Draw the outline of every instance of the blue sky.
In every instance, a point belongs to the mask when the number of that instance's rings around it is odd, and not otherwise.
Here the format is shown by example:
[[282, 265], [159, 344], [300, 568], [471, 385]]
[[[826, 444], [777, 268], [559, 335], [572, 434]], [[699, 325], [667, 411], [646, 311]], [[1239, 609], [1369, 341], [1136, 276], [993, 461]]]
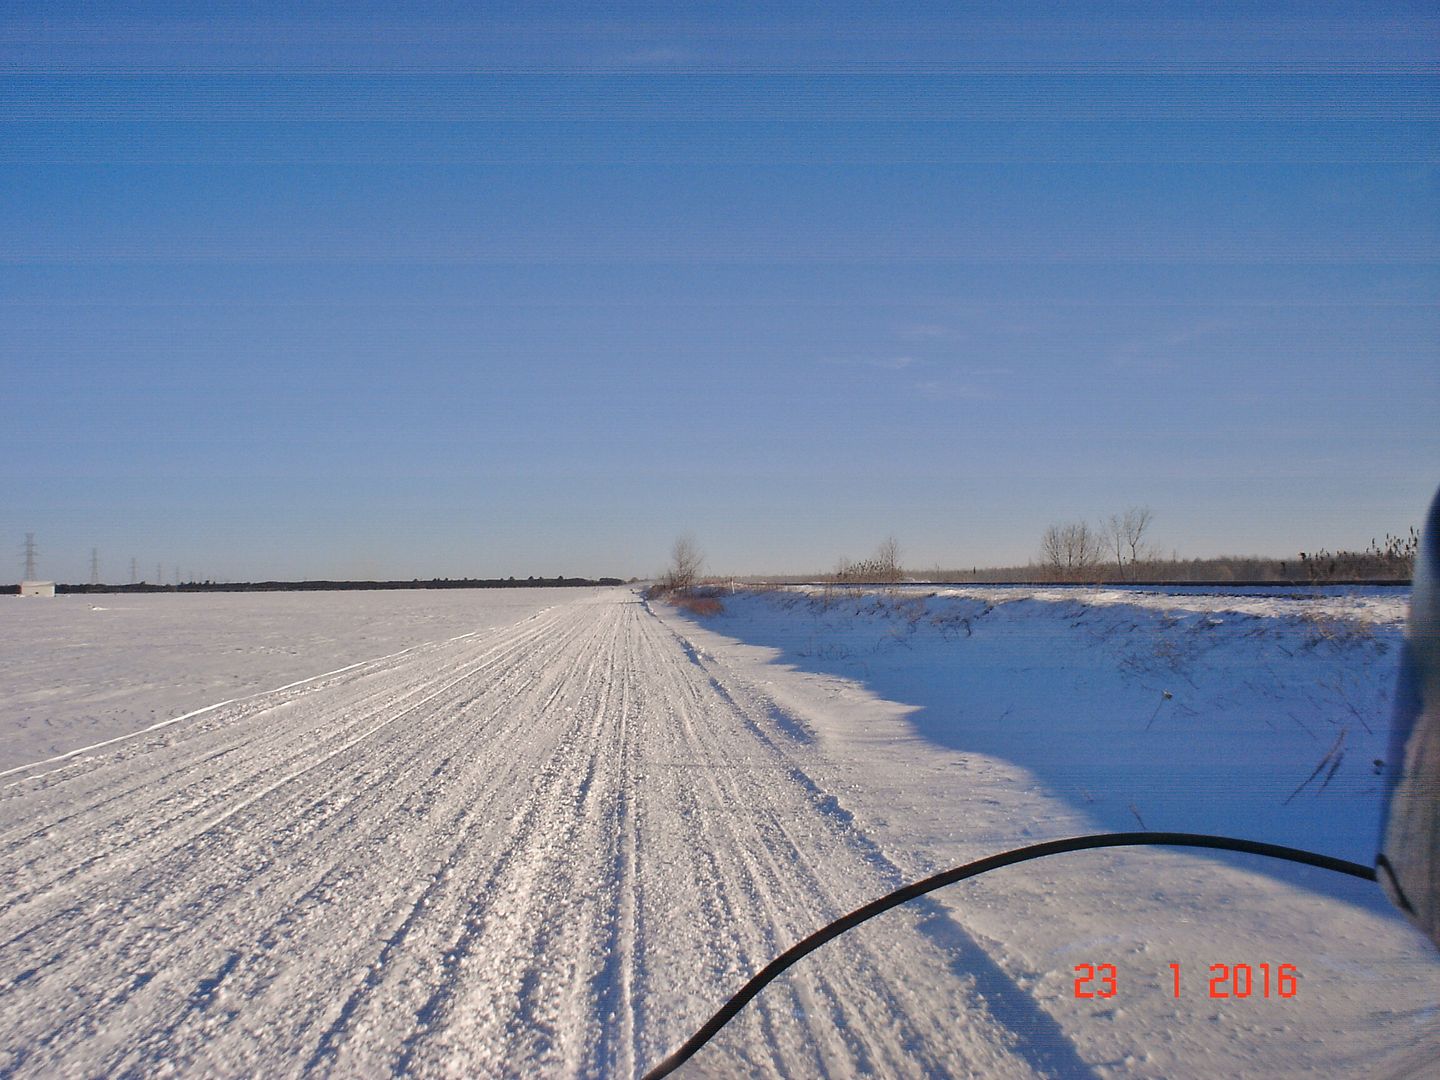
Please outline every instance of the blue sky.
[[1031, 558], [1046, 524], [1151, 505], [1156, 543], [1186, 555], [1355, 547], [1418, 521], [1440, 475], [1440, 187], [1440, 87], [1435, 14], [1425, 5], [844, 5], [578, 6], [218, 6], [12, 5], [0, 53], [0, 372], [12, 403], [0, 432], [0, 539], [36, 532], [44, 576], [85, 581], [95, 546], [107, 579], [128, 581], [130, 559], [200, 577], [648, 574], [660, 568], [675, 534], [693, 531], [719, 572], [821, 570], [895, 535], [912, 567], [1004, 564]]

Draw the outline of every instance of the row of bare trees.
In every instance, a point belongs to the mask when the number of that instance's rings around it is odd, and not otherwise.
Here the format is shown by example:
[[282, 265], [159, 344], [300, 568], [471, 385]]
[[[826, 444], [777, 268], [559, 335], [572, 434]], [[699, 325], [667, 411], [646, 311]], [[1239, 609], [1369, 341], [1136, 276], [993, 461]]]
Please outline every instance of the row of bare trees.
[[1093, 526], [1083, 521], [1052, 524], [1042, 536], [1040, 562], [1047, 576], [1057, 581], [1091, 581], [1101, 578], [1131, 582], [1139, 577], [1164, 580], [1197, 580], [1308, 581], [1314, 583], [1357, 580], [1398, 581], [1411, 578], [1419, 542], [1419, 531], [1412, 527], [1407, 534], [1373, 540], [1365, 551], [1317, 551], [1300, 553], [1298, 563], [1231, 556], [1182, 562], [1176, 556], [1166, 560], [1146, 542], [1154, 513], [1142, 505], [1111, 516]]
[[839, 582], [893, 583], [902, 580], [904, 572], [900, 562], [900, 545], [893, 535], [883, 541], [869, 558], [856, 561], [845, 558], [840, 559], [832, 579]]
[[[1149, 506], [1136, 506], [1092, 524], [1083, 520], [1051, 524], [1042, 535], [1039, 568], [1046, 577], [1056, 581], [1136, 580], [1141, 576], [1158, 580], [1307, 580], [1314, 581], [1361, 579], [1398, 580], [1410, 577], [1420, 536], [1413, 527], [1406, 536], [1386, 536], [1383, 544], [1374, 540], [1366, 551], [1301, 553], [1298, 564], [1235, 556], [1183, 561], [1173, 554], [1167, 561], [1147, 540], [1155, 516]], [[841, 559], [829, 580], [838, 583], [893, 583], [905, 580], [899, 542], [891, 535], [867, 558], [859, 560]], [[655, 592], [668, 593], [687, 590], [700, 583], [705, 558], [693, 535], [685, 534], [675, 540], [667, 569], [658, 577]], [[1034, 566], [985, 571], [985, 580], [1017, 580], [1035, 572]], [[945, 573], [936, 568], [936, 580], [981, 580], [981, 572]]]
[[1120, 514], [1113, 514], [1093, 527], [1084, 520], [1050, 525], [1042, 535], [1040, 561], [1049, 576], [1062, 581], [1084, 580], [1094, 575], [1102, 563], [1112, 558], [1122, 581], [1130, 579], [1137, 564], [1151, 556], [1145, 544], [1146, 535], [1153, 521], [1153, 514], [1150, 507], [1131, 507]]
[[1392, 536], [1387, 533], [1383, 544], [1373, 538], [1366, 550], [1357, 552], [1343, 550], [1332, 552], [1325, 549], [1308, 553], [1300, 552], [1298, 568], [1288, 563], [1280, 563], [1284, 576], [1303, 577], [1311, 582], [1376, 579], [1385, 580], [1412, 578], [1420, 537], [1418, 530], [1412, 526], [1406, 536]]

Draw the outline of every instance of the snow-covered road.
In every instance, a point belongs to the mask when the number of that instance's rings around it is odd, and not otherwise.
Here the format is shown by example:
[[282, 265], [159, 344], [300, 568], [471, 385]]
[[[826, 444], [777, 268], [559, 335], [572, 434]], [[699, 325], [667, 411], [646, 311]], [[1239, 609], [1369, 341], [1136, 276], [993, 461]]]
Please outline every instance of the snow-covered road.
[[[511, 625], [440, 642], [206, 712], [168, 727], [2, 778], [0, 798], [0, 1074], [22, 1076], [210, 1074], [317, 1075], [636, 1074], [662, 1058], [748, 975], [801, 935], [899, 883], [900, 873], [807, 767], [807, 733], [750, 685], [729, 680], [627, 589], [561, 604]], [[736, 1075], [779, 1067], [788, 1074], [1088, 1074], [1063, 1032], [939, 904], [897, 912], [867, 934], [850, 935], [764, 994], [693, 1063], [696, 1074]]]

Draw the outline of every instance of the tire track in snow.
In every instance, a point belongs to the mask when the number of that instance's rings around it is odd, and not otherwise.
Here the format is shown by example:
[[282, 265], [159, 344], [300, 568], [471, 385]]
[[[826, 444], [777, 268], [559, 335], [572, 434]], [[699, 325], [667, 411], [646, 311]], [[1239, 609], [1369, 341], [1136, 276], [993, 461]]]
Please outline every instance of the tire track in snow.
[[[162, 1067], [218, 1075], [528, 1074], [635, 1075], [662, 1057], [753, 971], [797, 937], [887, 887], [885, 867], [849, 822], [829, 808], [782, 714], [688, 657], [673, 633], [624, 590], [554, 608], [535, 619], [341, 672], [280, 696], [230, 705], [4, 792], [8, 826], [0, 841], [0, 960], [0, 1074], [153, 1073]], [[1010, 1031], [980, 1003], [917, 915], [899, 914], [768, 989], [694, 1066], [699, 1074], [1034, 1073]]]
[[[186, 719], [214, 712], [227, 704], [236, 706], [219, 715], [176, 732], [168, 732], [158, 738], [180, 739], [202, 735], [213, 736], [219, 727], [231, 730], [236, 734], [214, 757], [244, 745], [253, 734], [241, 721], [255, 722], [304, 695], [325, 691], [339, 675], [345, 674], [347, 683], [360, 676], [381, 675], [399, 668], [403, 658], [418, 651], [433, 652], [451, 644], [480, 634], [501, 635], [502, 647], [514, 648], [516, 632], [532, 635], [545, 632], [545, 625], [526, 627], [542, 617], [542, 612], [511, 627], [459, 636], [440, 643], [431, 643], [293, 682], [273, 690], [196, 710], [137, 732], [62, 755], [61, 759], [146, 736]], [[44, 826], [51, 829], [72, 817], [90, 814], [100, 807], [123, 800], [150, 784], [169, 782], [170, 774], [154, 775], [144, 772], [145, 758], [133, 763], [121, 785], [115, 786], [113, 774], [103, 777], [109, 782], [95, 788], [103, 794], [102, 801], [73, 808], [85, 784], [80, 775], [108, 759], [90, 757], [46, 773], [35, 774], [5, 786], [7, 790], [25, 784], [55, 783], [62, 778], [66, 783], [66, 805], [72, 808], [65, 816]], [[392, 700], [396, 688], [381, 682], [373, 697]], [[143, 745], [123, 747], [118, 753], [140, 755], [154, 747]], [[0, 827], [0, 844], [15, 844], [7, 831]], [[14, 773], [50, 763], [46, 761], [8, 771]], [[195, 761], [182, 761], [179, 771], [194, 767]], [[174, 764], [174, 759], [163, 759], [161, 765]], [[33, 837], [20, 837], [22, 843]]]
[[[209, 804], [260, 798], [248, 791], [291, 762], [310, 736], [325, 742], [345, 738], [353, 729], [373, 722], [381, 709], [401, 707], [432, 692], [431, 682], [437, 674], [447, 675], [458, 665], [449, 664], [439, 672], [397, 688], [384, 679], [360, 698], [319, 711], [307, 722], [278, 725], [277, 710], [296, 702], [286, 699], [245, 714], [244, 720], [264, 725], [232, 734], [230, 724], [217, 729], [216, 735], [227, 742], [222, 750], [187, 758], [185, 766], [131, 787], [126, 793], [102, 801], [89, 811], [91, 819], [101, 807], [118, 811], [107, 823], [113, 828], [135, 812], [136, 797], [168, 782], [172, 789], [159, 799], [147, 798], [147, 817], [157, 811], [175, 811], [126, 829], [114, 842], [96, 849], [88, 858], [76, 863], [67, 853], [72, 850], [69, 836], [54, 834], [56, 826], [48, 825], [15, 842], [6, 853], [26, 844], [38, 848], [38, 854], [0, 876], [0, 888], [10, 888], [12, 906], [20, 905], [36, 890], [51, 890], [64, 881], [84, 881], [83, 871], [137, 849], [143, 850], [158, 843], [178, 847], [195, 839], [195, 818]], [[533, 637], [545, 633], [542, 627], [523, 636], [518, 643], [508, 641], [473, 665], [470, 673], [506, 663], [530, 646]], [[219, 759], [244, 750], [249, 745], [251, 754], [239, 757], [238, 768], [220, 780], [215, 764]], [[62, 859], [65, 867], [57, 878], [43, 879], [40, 863]], [[298, 777], [292, 773], [259, 792], [261, 796]], [[83, 826], [93, 833], [98, 822], [86, 819]], [[259, 740], [265, 752], [256, 755], [252, 742]], [[65, 816], [67, 824], [85, 812]], [[22, 875], [29, 891], [16, 883]]]
[[[522, 825], [466, 915], [464, 926], [445, 954], [454, 977], [442, 981], [420, 1009], [395, 1071], [490, 1073], [505, 1069], [506, 1059], [493, 1051], [518, 1042], [527, 1060], [541, 1070], [584, 1075], [633, 1071], [633, 1063], [623, 1061], [628, 1046], [608, 1058], [598, 1023], [579, 1028], [562, 1023], [565, 1015], [606, 1013], [623, 1029], [628, 1007], [618, 1017], [604, 1007], [599, 987], [612, 956], [600, 942], [612, 937], [626, 883], [613, 878], [613, 839], [623, 832], [612, 795], [623, 787], [623, 753], [614, 752], [626, 733], [626, 712], [609, 710], [618, 661], [616, 625], [602, 639], [598, 631], [589, 651], [591, 659], [566, 710], [571, 718], [561, 748], [532, 791]], [[587, 957], [594, 965], [588, 978], [570, 975], [573, 956]], [[471, 1028], [464, 1041], [453, 1038], [465, 1025], [436, 1022], [469, 1015]], [[506, 878], [522, 887], [504, 889]], [[557, 900], [565, 916], [553, 915]]]
[[[1091, 1076], [1091, 1070], [1075, 1051], [1074, 1046], [1058, 1024], [992, 960], [977, 940], [935, 898], [922, 897], [907, 905], [920, 931], [953, 957], [952, 966], [958, 978], [971, 982], [973, 997], [971, 1009], [990, 1013], [1011, 1035], [1011, 1047], [1041, 1075]], [[688, 659], [706, 676], [717, 694], [732, 705], [759, 742], [789, 763], [789, 778], [809, 795], [816, 809], [834, 820], [881, 875], [882, 884], [875, 895], [901, 887], [908, 879], [877, 845], [854, 827], [853, 816], [797, 763], [784, 750], [785, 740], [766, 733], [758, 717], [773, 711], [768, 703], [759, 708], [742, 706], [739, 693], [723, 686], [704, 657], [687, 639], [677, 633], [677, 640]], [[790, 734], [794, 726], [783, 721], [776, 726]], [[942, 1037], [939, 1032], [930, 1031], [929, 1040]], [[782, 819], [778, 827], [791, 839]]]
[[[234, 876], [233, 849], [219, 848], [219, 860], [202, 847], [179, 853], [182, 857], [170, 863], [149, 859], [140, 870], [147, 876], [140, 882], [122, 887], [113, 916], [124, 928], [120, 934], [122, 942], [158, 923], [163, 928], [167, 920], [182, 923], [193, 934], [203, 933], [211, 923], [233, 919], [233, 908], [226, 906], [226, 894], [250, 887], [246, 875]], [[88, 933], [88, 911], [80, 906], [62, 911], [49, 924], [53, 929], [58, 923], [63, 931], [54, 937], [64, 940], [64, 929], [68, 929], [71, 937]], [[288, 833], [298, 816], [277, 802], [272, 830], [278, 840]], [[303, 862], [287, 876], [272, 874], [265, 875], [266, 888], [286, 887], [303, 872]], [[183, 884], [192, 876], [210, 880], [211, 891], [198, 897]], [[376, 786], [363, 797], [373, 800], [381, 797], [387, 790]], [[142, 940], [136, 952], [148, 952], [155, 943]], [[0, 916], [0, 926], [8, 925], [9, 909]], [[43, 919], [38, 925], [43, 928], [47, 925]]]
[[[183, 721], [233, 705], [219, 716], [187, 726], [180, 732], [165, 732], [161, 739], [189, 738], [198, 734], [211, 735], [220, 727], [235, 730], [236, 736], [213, 755], [210, 761], [246, 744], [251, 734], [240, 721], [254, 722], [303, 695], [325, 691], [341, 675], [349, 682], [358, 676], [383, 674], [397, 669], [407, 656], [418, 652], [433, 653], [453, 643], [478, 638], [483, 641], [498, 637], [502, 648], [512, 650], [518, 641], [547, 631], [546, 608], [510, 626], [470, 632], [438, 642], [427, 643], [288, 683], [275, 689], [212, 705], [160, 722], [142, 730], [63, 754], [57, 757], [7, 770], [7, 776], [147, 736]], [[91, 756], [43, 773], [32, 774], [6, 785], [0, 792], [26, 784], [55, 783], [60, 773], [66, 782], [66, 805], [73, 808], [65, 816], [49, 823], [41, 832], [60, 825], [74, 816], [91, 814], [96, 808], [118, 802], [155, 784], [168, 782], [171, 776], [146, 773], [143, 760], [132, 764], [121, 785], [114, 784], [114, 775], [106, 774], [104, 786], [96, 786], [103, 796], [99, 803], [85, 804], [79, 797], [83, 780], [77, 783], [77, 776], [95, 767], [97, 759]], [[0, 856], [9, 849], [6, 845], [28, 842], [34, 835], [14, 839], [0, 826]], [[376, 698], [393, 698], [395, 688], [383, 683], [376, 689]], [[152, 747], [123, 746], [121, 753], [141, 754]], [[195, 767], [195, 761], [184, 761], [179, 771]]]
[[[719, 984], [728, 987], [693, 1021], [697, 1027], [719, 1001], [769, 959], [809, 931], [889, 887], [873, 867], [858, 859], [854, 837], [817, 813], [806, 790], [793, 787], [794, 765], [770, 738], [758, 739], [757, 717], [745, 715], [732, 694], [717, 691], [715, 681], [677, 637], [674, 652], [690, 661], [674, 670], [683, 687], [671, 695], [713, 715], [717, 703], [733, 720], [728, 726], [687, 722], [687, 744], [707, 747], [713, 761], [726, 759], [725, 741], [748, 746], [751, 769], [701, 769], [709, 799], [704, 815], [711, 823], [706, 848], [737, 855], [720, 873], [743, 886], [740, 917], [751, 925], [784, 928], [784, 934], [766, 933], [753, 951], [759, 956]], [[891, 985], [928, 973], [927, 985], [941, 989], [945, 1004], [960, 1018], [956, 1005], [966, 1005], [966, 1022], [974, 1026], [985, 1014], [973, 1001], [958, 1002], [955, 980], [942, 977], [934, 950], [925, 947], [897, 950], [893, 941], [883, 957], [865, 946], [865, 938], [858, 935], [837, 944], [839, 953], [787, 980], [785, 992], [774, 986], [749, 1008], [759, 1008], [749, 1040], [759, 1045], [786, 1047], [785, 1058], [746, 1062], [749, 1067], [784, 1067], [809, 1054], [801, 1071], [829, 1074], [865, 1072], [885, 1075], [1007, 1071], [1001, 1061], [949, 1051], [954, 1030], [916, 1023], [934, 1006], [923, 1006], [914, 1017]], [[840, 865], [850, 870], [843, 891], [815, 867], [828, 870]], [[746, 806], [744, 815], [714, 811]], [[791, 831], [789, 821], [804, 823], [804, 832]], [[865, 1014], [865, 1023], [853, 1022], [856, 1012]], [[754, 784], [762, 776], [772, 784]]]

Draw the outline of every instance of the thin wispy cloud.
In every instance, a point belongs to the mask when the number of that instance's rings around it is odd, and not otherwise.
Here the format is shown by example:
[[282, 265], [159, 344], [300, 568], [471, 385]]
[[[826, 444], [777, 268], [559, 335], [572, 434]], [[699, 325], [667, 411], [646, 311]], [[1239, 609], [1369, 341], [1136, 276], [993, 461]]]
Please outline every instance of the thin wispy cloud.
[[613, 63], [615, 67], [648, 69], [661, 68], [680, 68], [692, 65], [698, 62], [701, 58], [692, 50], [676, 47], [659, 46], [627, 52], [613, 58]]
[[1164, 332], [1131, 339], [1122, 343], [1110, 357], [1110, 364], [1115, 369], [1133, 371], [1171, 372], [1185, 366], [1186, 362], [1176, 355], [1220, 331], [1231, 329], [1233, 325], [1223, 320], [1206, 320]]
[[910, 383], [908, 388], [910, 392], [931, 401], [994, 400], [997, 396], [994, 392], [966, 383], [962, 383], [939, 379], [928, 379]]
[[888, 371], [901, 371], [921, 365], [925, 362], [912, 356], [903, 355], [887, 357], [823, 357], [820, 362], [826, 365], [855, 368], [864, 368]]
[[1013, 375], [1013, 369], [1006, 366], [980, 366], [905, 355], [884, 357], [827, 357], [819, 361], [824, 365], [853, 369], [892, 373], [928, 374], [926, 378], [919, 378], [903, 385], [905, 390], [933, 399], [994, 399], [995, 391], [975, 381]]
[[919, 323], [901, 327], [896, 330], [896, 337], [907, 340], [932, 341], [952, 341], [962, 336], [960, 332], [951, 327], [936, 323]]

